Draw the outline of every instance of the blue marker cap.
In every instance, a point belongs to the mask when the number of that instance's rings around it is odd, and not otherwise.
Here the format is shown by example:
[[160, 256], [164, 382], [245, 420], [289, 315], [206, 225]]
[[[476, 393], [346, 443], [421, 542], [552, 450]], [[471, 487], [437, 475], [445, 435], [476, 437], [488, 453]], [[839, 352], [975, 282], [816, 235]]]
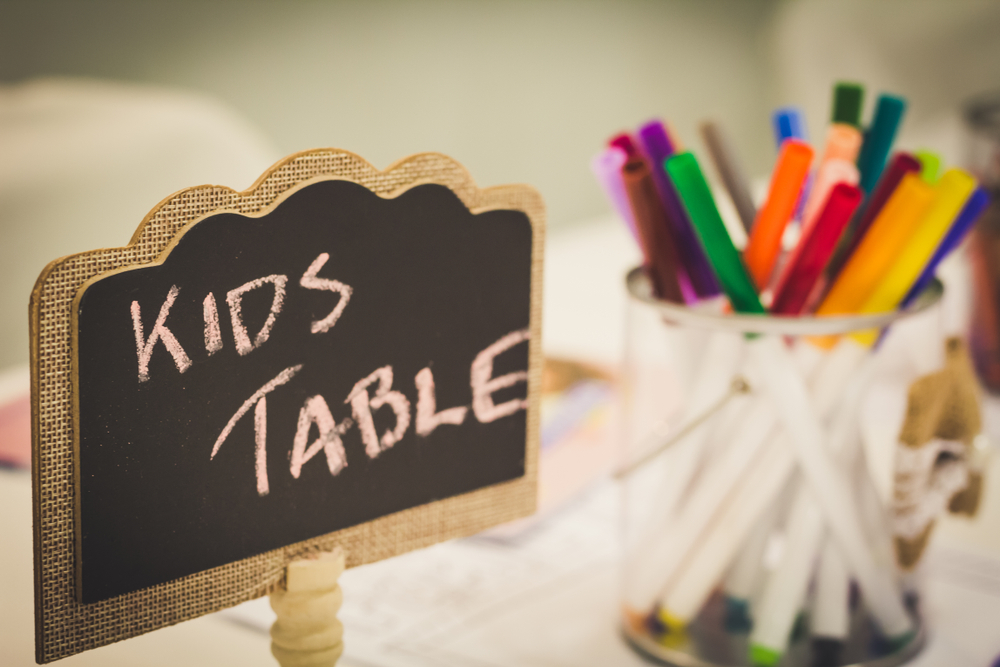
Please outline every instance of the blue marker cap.
[[806, 135], [805, 118], [801, 108], [789, 106], [780, 108], [775, 111], [772, 116], [772, 122], [777, 146], [779, 149], [785, 140], [791, 138], [806, 141]]
[[906, 108], [906, 102], [902, 97], [884, 94], [879, 97], [872, 122], [865, 134], [863, 143], [858, 157], [857, 164], [860, 174], [860, 187], [866, 194], [871, 192], [880, 178]]
[[986, 189], [980, 186], [972, 193], [939, 246], [917, 280], [901, 303], [901, 307], [905, 308], [924, 290], [934, 277], [936, 270], [945, 257], [959, 245], [979, 217], [989, 204], [990, 198]]

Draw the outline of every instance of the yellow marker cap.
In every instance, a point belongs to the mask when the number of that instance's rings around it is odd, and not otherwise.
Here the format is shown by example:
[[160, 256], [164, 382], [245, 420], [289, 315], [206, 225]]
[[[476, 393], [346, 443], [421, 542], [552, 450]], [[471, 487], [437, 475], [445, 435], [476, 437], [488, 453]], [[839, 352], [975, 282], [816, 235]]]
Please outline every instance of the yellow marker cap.
[[678, 647], [687, 641], [687, 632], [686, 634], [687, 623], [677, 616], [662, 608], [658, 608], [656, 612], [658, 620], [666, 627], [667, 632], [656, 640], [663, 645], [669, 647]]

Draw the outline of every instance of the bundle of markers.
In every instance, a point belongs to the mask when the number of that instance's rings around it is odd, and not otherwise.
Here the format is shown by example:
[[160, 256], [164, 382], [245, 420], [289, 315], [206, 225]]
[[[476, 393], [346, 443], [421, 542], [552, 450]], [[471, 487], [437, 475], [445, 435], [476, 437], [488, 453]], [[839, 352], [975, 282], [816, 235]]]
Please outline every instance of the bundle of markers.
[[[876, 630], [886, 653], [911, 641], [917, 628], [914, 613], [904, 602], [881, 501], [864, 467], [858, 423], [861, 396], [872, 375], [872, 353], [880, 343], [880, 331], [860, 331], [837, 337], [785, 340], [771, 336], [738, 337], [722, 332], [709, 334], [682, 421], [694, 423], [724, 396], [739, 365], [756, 391], [732, 406], [739, 427], [720, 434], [704, 421], [676, 441], [630, 570], [626, 604], [633, 625], [665, 645], [684, 643], [686, 630], [716, 591], [726, 595], [728, 625], [749, 631], [749, 661], [774, 666], [786, 652], [799, 611], [810, 605], [813, 645], [832, 657], [849, 634], [852, 581]], [[842, 82], [834, 87], [831, 122], [819, 154], [807, 143], [802, 113], [782, 108], [773, 115], [778, 152], [765, 202], [757, 209], [742, 169], [718, 124], [702, 123], [701, 132], [713, 164], [749, 238], [741, 253], [733, 243], [696, 157], [658, 120], [614, 137], [592, 163], [596, 177], [640, 244], [648, 277], [659, 298], [692, 306], [719, 301], [720, 293], [734, 312], [788, 316], [873, 314], [906, 307], [927, 287], [944, 256], [957, 247], [988, 204], [988, 193], [960, 168], [939, 175], [939, 159], [932, 153], [891, 152], [906, 106], [903, 98], [882, 94], [869, 125], [862, 131], [863, 87]], [[783, 521], [785, 541], [780, 563], [767, 575], [762, 565], [768, 537]], [[787, 227], [799, 225], [795, 247], [782, 252]]]

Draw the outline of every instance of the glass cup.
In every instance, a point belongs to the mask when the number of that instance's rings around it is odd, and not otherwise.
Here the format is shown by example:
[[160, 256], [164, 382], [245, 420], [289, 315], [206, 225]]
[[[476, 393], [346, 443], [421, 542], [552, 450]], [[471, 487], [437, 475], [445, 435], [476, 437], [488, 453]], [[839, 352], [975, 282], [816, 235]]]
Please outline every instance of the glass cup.
[[623, 442], [620, 472], [623, 494], [622, 628], [628, 643], [649, 659], [682, 667], [709, 667], [751, 665], [897, 665], [917, 654], [925, 637], [916, 587], [896, 566], [884, 492], [875, 487], [859, 429], [864, 396], [880, 369], [880, 331], [897, 322], [929, 319], [932, 330], [943, 288], [937, 280], [905, 311], [850, 317], [788, 317], [723, 314], [720, 303], [688, 307], [655, 299], [644, 271], [637, 267], [626, 278], [628, 297], [626, 351], [622, 375]]

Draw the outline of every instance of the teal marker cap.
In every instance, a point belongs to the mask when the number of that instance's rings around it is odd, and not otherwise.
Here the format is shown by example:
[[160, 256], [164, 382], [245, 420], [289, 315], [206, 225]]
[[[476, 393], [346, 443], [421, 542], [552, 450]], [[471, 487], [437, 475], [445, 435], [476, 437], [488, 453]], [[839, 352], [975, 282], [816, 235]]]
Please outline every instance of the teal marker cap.
[[668, 158], [663, 164], [679, 195], [712, 267], [734, 309], [739, 312], [765, 314], [765, 310], [760, 301], [753, 284], [731, 239], [717, 208], [713, 197], [695, 156], [688, 151]]
[[858, 157], [857, 164], [860, 175], [860, 187], [866, 193], [872, 192], [882, 173], [906, 108], [906, 102], [903, 98], [891, 95], [883, 94], [879, 98], [871, 125], [866, 131], [863, 143]]
[[834, 88], [831, 122], [851, 125], [855, 127], [860, 127], [862, 108], [863, 108], [864, 88], [860, 84], [843, 82], [838, 82]]

